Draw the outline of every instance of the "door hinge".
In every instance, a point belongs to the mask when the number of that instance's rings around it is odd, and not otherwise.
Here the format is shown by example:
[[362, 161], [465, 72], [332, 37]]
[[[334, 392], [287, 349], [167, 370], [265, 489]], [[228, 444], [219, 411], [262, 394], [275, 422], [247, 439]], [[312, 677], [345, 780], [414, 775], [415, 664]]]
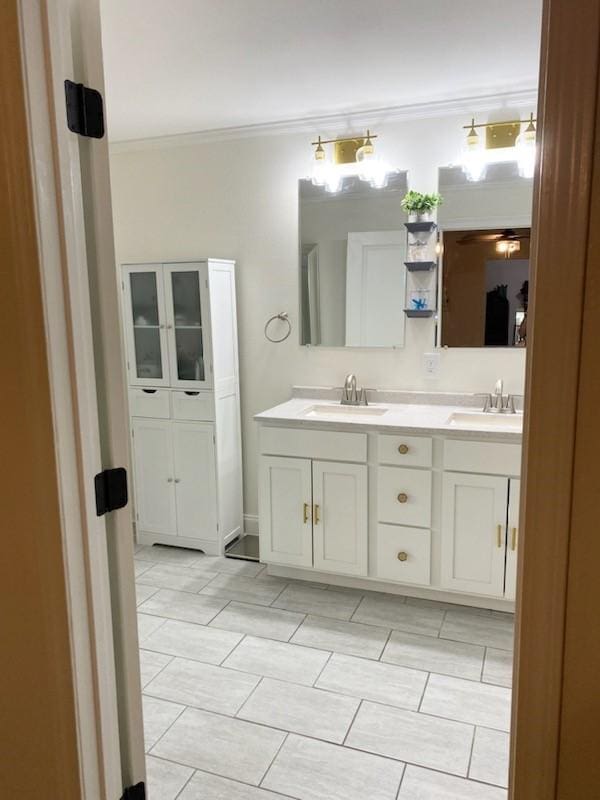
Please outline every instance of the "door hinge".
[[84, 137], [103, 139], [105, 132], [103, 102], [102, 96], [99, 91], [87, 87], [83, 84], [65, 80], [64, 84], [65, 88], [66, 109], [67, 123], [69, 130]]
[[101, 516], [108, 512], [122, 508], [126, 506], [128, 501], [127, 473], [124, 468], [114, 468], [105, 470], [96, 475], [94, 480], [96, 501], [96, 507], [97, 515]]
[[121, 800], [146, 800], [145, 785], [142, 781], [134, 786], [127, 788], [122, 796]]

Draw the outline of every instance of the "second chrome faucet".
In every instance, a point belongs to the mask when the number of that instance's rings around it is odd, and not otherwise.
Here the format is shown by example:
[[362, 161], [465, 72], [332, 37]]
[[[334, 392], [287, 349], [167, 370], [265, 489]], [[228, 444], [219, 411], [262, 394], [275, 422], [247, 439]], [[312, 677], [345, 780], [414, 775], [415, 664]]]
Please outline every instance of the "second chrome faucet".
[[356, 377], [353, 373], [349, 373], [346, 377], [342, 392], [341, 405], [352, 405], [356, 406], [361, 405], [367, 406], [368, 404], [366, 389], [362, 388], [357, 388], [357, 381]]

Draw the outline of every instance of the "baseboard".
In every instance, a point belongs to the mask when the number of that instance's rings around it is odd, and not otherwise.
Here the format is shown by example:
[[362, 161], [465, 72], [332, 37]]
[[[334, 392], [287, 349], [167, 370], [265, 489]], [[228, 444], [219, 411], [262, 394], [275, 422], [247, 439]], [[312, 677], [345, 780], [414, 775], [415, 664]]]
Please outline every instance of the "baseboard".
[[257, 535], [259, 532], [258, 519], [258, 515], [252, 514], [244, 514], [244, 532]]

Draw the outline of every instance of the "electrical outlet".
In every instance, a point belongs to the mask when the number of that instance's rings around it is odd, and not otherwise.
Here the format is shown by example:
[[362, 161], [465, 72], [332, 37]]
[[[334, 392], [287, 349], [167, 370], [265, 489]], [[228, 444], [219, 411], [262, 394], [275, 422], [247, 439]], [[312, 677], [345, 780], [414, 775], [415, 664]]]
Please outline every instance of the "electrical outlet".
[[424, 366], [424, 373], [427, 378], [435, 378], [439, 377], [440, 363], [441, 357], [439, 352], [435, 352], [433, 353], [425, 353], [423, 362]]

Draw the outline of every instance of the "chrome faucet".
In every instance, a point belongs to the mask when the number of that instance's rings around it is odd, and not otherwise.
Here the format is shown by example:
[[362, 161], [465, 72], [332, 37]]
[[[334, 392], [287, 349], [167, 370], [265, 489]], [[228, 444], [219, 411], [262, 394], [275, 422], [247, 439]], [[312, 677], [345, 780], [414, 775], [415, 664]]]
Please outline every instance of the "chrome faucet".
[[356, 376], [351, 373], [346, 376], [344, 384], [341, 402], [342, 405], [351, 405], [355, 406], [360, 405], [368, 405], [366, 390], [365, 389], [357, 388], [357, 383]]
[[510, 395], [504, 395], [503, 390], [503, 380], [499, 378], [495, 385], [493, 394], [486, 394], [483, 409], [483, 413], [516, 413], [515, 409], [514, 398]]

